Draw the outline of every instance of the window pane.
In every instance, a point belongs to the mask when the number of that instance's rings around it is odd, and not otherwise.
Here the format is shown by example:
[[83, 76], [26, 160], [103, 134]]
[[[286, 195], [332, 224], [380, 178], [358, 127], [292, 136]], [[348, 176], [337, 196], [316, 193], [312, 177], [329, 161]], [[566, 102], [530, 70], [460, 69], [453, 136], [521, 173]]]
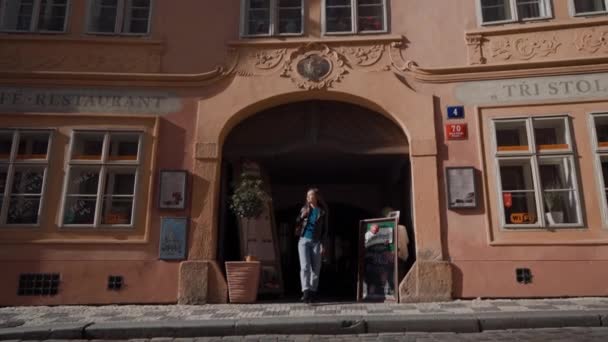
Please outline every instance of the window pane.
[[556, 157], [554, 158], [543, 158], [539, 159], [539, 167], [542, 189], [543, 187], [543, 202], [545, 206], [545, 217], [549, 225], [568, 223], [578, 223], [578, 204], [574, 187], [575, 178], [573, 161], [568, 157]]
[[574, 175], [574, 168], [571, 159], [568, 157], [557, 157], [553, 158], [543, 158], [539, 159], [539, 166], [541, 186], [545, 189], [574, 189], [575, 176]]
[[499, 160], [500, 175], [502, 190], [505, 191], [534, 191], [534, 186], [531, 163], [530, 159], [516, 159], [514, 160], [508, 159]]
[[358, 31], [379, 31], [384, 30], [384, 17], [383, 0], [360, 0], [358, 3]]
[[7, 216], [7, 224], [38, 224], [38, 216], [40, 204], [40, 196], [11, 196], [10, 198]]
[[499, 161], [499, 167], [504, 209], [505, 224], [533, 224], [537, 222], [537, 216], [535, 192], [532, 174], [531, 159], [504, 159]]
[[9, 0], [3, 2], [2, 25], [2, 29], [7, 30], [30, 31], [34, 6], [34, 0]]
[[601, 164], [603, 180], [604, 188], [608, 188], [608, 155], [602, 155], [600, 161], [601, 159]]
[[89, 22], [89, 32], [108, 32], [113, 33], [116, 29], [116, 24], [118, 9], [118, 0], [93, 0], [91, 6]]
[[123, 28], [123, 32], [132, 33], [136, 33], [143, 34], [148, 33], [149, 20], [150, 14], [150, 0], [129, 0], [129, 5], [126, 11], [124, 18]]
[[604, 0], [574, 0], [575, 12], [578, 13], [597, 12], [602, 11], [606, 11], [606, 8]]
[[110, 148], [108, 160], [113, 161], [133, 161], [137, 160], [138, 156], [139, 142], [139, 134], [125, 133], [110, 134]]
[[74, 133], [74, 138], [72, 150], [72, 159], [79, 160], [101, 160], [103, 147], [103, 142], [105, 134], [96, 132], [93, 133], [85, 132]]
[[64, 30], [67, 11], [67, 0], [41, 0], [38, 22], [38, 30], [51, 31], [58, 31], [60, 32]]
[[[608, 148], [608, 116], [595, 116], [594, 119], [595, 126], [598, 143], [598, 147], [603, 148]], [[0, 148], [0, 153], [2, 153], [1, 150]]]
[[327, 0], [326, 5], [326, 32], [352, 32], [352, 17], [351, 0]]
[[133, 198], [128, 198], [108, 196], [104, 198], [103, 209], [102, 224], [107, 224], [114, 225], [118, 224], [127, 225], [131, 224], [133, 203]]
[[558, 118], [556, 119], [548, 119], [534, 120], [533, 123], [536, 148], [540, 151], [570, 149], [566, 136], [566, 120], [563, 118]]
[[99, 176], [100, 168], [82, 167], [71, 167], [70, 170], [67, 192], [68, 195], [91, 195], [96, 196], [98, 191]]
[[0, 131], [0, 160], [8, 160], [10, 157], [13, 141], [13, 132], [9, 131]]
[[483, 22], [490, 22], [506, 20], [511, 20], [512, 18], [509, 0], [481, 0], [482, 17]]
[[526, 121], [509, 121], [507, 122], [495, 121], [496, 139], [497, 150], [503, 152], [516, 151], [528, 151], [529, 147], [526, 124]]
[[0, 165], [0, 210], [1, 210], [4, 200], [4, 194], [6, 189], [6, 185], [8, 173], [8, 166], [6, 165]]
[[113, 170], [108, 170], [106, 177], [106, 181], [104, 195], [133, 195], [135, 186], [135, 176], [136, 172], [135, 169], [115, 169]]
[[46, 159], [47, 155], [50, 136], [50, 132], [21, 132], [19, 135], [19, 140], [18, 151], [16, 159]]
[[520, 19], [536, 18], [545, 16], [546, 12], [542, 4], [542, 0], [517, 0], [517, 7], [518, 15]]
[[44, 167], [17, 166], [13, 174], [13, 178], [11, 192], [13, 194], [41, 194], [43, 185], [44, 177]]
[[270, 0], [249, 0], [248, 3], [249, 3], [246, 21], [247, 34], [254, 35], [266, 34], [270, 34]]
[[[0, 195], [1, 197], [4, 193], [6, 189], [7, 176], [8, 172], [8, 165], [0, 165]], [[0, 207], [1, 209], [1, 205]]]
[[278, 19], [279, 33], [302, 33], [302, 13], [301, 0], [279, 0]]
[[96, 199], [89, 197], [66, 197], [64, 220], [64, 224], [94, 224], [95, 211], [96, 205]]

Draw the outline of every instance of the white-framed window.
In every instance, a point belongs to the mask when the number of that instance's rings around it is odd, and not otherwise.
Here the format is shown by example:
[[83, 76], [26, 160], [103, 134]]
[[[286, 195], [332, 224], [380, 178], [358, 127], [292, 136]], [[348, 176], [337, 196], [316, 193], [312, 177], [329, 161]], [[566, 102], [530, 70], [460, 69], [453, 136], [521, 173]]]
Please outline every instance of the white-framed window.
[[137, 35], [144, 35], [149, 33], [150, 29], [152, 8], [152, 0], [89, 0], [87, 29], [88, 33], [97, 34], [114, 34]]
[[552, 16], [551, 0], [478, 0], [478, 13], [481, 24], [495, 24], [531, 20], [546, 19]]
[[608, 223], [608, 113], [593, 113], [591, 116], [591, 127], [593, 143], [592, 145], [594, 149], [596, 157], [596, 164], [597, 174], [599, 179], [602, 208], [604, 218], [604, 222]]
[[64, 193], [61, 220], [61, 227], [130, 227], [134, 225], [133, 219], [136, 205], [136, 198], [138, 183], [138, 175], [141, 163], [142, 133], [130, 131], [74, 131], [71, 138], [69, 160], [69, 164], [64, 185]]
[[382, 33], [387, 32], [387, 7], [386, 0], [324, 0], [322, 18], [324, 34], [345, 34], [368, 33]]
[[570, 3], [571, 12], [572, 16], [585, 15], [606, 14], [608, 10], [608, 0], [571, 0]]
[[570, 129], [570, 121], [567, 115], [557, 116], [498, 119], [492, 120], [492, 131], [494, 139], [494, 156], [497, 173], [497, 184], [499, 195], [499, 213], [502, 226], [507, 229], [530, 228], [573, 228], [582, 226], [582, 215], [578, 188], [576, 160]]
[[66, 31], [70, 0], [0, 0], [0, 30], [10, 32], [37, 32], [62, 33]]
[[38, 226], [41, 209], [43, 203], [50, 148], [52, 137], [52, 131], [45, 130], [0, 129], [0, 226]]
[[241, 0], [241, 35], [246, 37], [265, 36], [276, 36], [303, 35], [304, 15], [304, 0]]

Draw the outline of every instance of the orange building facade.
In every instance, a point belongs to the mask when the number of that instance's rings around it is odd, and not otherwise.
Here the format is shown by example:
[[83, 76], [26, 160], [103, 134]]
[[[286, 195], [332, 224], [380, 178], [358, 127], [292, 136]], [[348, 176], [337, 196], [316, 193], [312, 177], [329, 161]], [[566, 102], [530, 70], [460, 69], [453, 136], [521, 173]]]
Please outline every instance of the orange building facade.
[[[0, 2], [0, 165], [0, 305], [108, 304], [113, 303], [222, 303], [229, 300], [223, 261], [240, 259], [238, 225], [227, 204], [235, 174], [247, 160], [259, 164], [272, 197], [275, 259], [280, 261], [282, 295], [297, 295], [297, 254], [293, 254], [292, 222], [309, 186], [319, 186], [329, 205], [331, 238], [320, 289], [329, 301], [355, 299], [359, 219], [378, 217], [383, 207], [398, 209], [409, 236], [409, 257], [398, 273], [400, 303], [466, 298], [607, 296], [608, 232], [608, 3], [603, 0], [463, 0], [459, 1], [361, 0], [112, 0], [5, 0]], [[163, 236], [163, 223], [172, 218], [186, 219], [185, 254], [172, 259], [161, 255], [176, 238]], [[185, 181], [174, 172], [172, 180], [162, 180], [162, 172], [186, 171]], [[165, 197], [163, 184], [178, 190]]]

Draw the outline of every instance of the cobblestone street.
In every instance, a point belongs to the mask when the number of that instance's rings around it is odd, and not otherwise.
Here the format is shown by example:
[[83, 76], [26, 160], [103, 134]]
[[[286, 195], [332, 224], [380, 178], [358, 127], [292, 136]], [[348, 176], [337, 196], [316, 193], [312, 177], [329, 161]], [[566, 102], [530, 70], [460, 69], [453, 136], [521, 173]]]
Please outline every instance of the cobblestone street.
[[[497, 341], [504, 342], [508, 341], [535, 342], [547, 341], [556, 342], [601, 342], [608, 341], [608, 328], [560, 328], [558, 329], [540, 329], [518, 330], [492, 331], [480, 333], [463, 334], [449, 333], [394, 333], [351, 335], [264, 335], [196, 338], [169, 338], [133, 339], [127, 341], [134, 342], [228, 342], [233, 341], [262, 342], [306, 342], [310, 341], [327, 342], [367, 341], [392, 342], [484, 342]], [[100, 342], [105, 341], [111, 342], [111, 340], [91, 340]], [[73, 342], [86, 340], [68, 340]], [[43, 340], [53, 342], [59, 340]]]

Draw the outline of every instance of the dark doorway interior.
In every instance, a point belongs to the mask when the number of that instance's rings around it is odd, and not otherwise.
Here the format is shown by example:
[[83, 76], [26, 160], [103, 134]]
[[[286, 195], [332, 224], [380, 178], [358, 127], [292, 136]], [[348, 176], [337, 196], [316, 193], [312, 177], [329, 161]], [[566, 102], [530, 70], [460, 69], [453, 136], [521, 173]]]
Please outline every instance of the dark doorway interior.
[[401, 280], [413, 262], [415, 251], [410, 205], [410, 167], [407, 142], [403, 133], [396, 125], [381, 115], [360, 107], [336, 102], [311, 101], [278, 107], [245, 120], [231, 132], [224, 147], [219, 244], [219, 261], [240, 260], [238, 244], [238, 229], [236, 220], [226, 207], [235, 168], [244, 160], [254, 160], [260, 165], [267, 177], [272, 196], [279, 248], [282, 263], [284, 294], [280, 297], [264, 298], [259, 299], [295, 301], [300, 297], [299, 264], [297, 249], [297, 239], [293, 233], [295, 218], [304, 202], [306, 190], [314, 186], [320, 189], [329, 207], [330, 237], [326, 247], [319, 290], [322, 301], [352, 301], [356, 300], [359, 232], [359, 220], [380, 217], [383, 208], [389, 206], [401, 212], [400, 223], [407, 227], [410, 243], [408, 247], [410, 257], [407, 263], [401, 263], [399, 272]]

